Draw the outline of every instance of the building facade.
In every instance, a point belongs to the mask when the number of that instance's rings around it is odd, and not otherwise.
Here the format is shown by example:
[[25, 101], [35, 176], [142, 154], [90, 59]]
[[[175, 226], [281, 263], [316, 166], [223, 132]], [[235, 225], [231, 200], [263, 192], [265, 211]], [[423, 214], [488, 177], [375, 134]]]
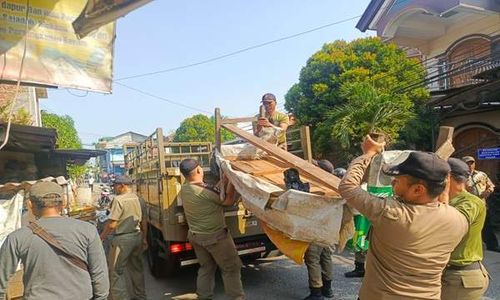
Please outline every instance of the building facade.
[[106, 181], [112, 176], [123, 175], [125, 171], [124, 149], [134, 147], [145, 140], [147, 136], [136, 133], [130, 131], [117, 136], [100, 140], [96, 145], [96, 149], [101, 150], [105, 150], [106, 154], [98, 158], [98, 163], [100, 170], [100, 174], [101, 180]]
[[385, 41], [395, 43], [405, 49], [415, 57], [415, 52], [427, 71], [427, 79], [423, 82], [415, 83], [414, 86], [425, 85], [429, 88], [432, 97], [429, 103], [440, 116], [440, 125], [455, 127], [453, 144], [456, 149], [454, 156], [458, 157], [470, 155], [476, 158], [477, 168], [486, 172], [495, 183], [499, 185], [500, 167], [500, 8], [500, 0], [372, 0], [356, 27], [362, 31], [373, 30]]

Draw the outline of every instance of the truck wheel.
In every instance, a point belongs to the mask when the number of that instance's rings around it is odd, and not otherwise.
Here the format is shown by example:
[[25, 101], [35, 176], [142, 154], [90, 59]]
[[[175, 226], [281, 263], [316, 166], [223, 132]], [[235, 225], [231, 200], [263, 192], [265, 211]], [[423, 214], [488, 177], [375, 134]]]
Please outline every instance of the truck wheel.
[[152, 275], [157, 278], [165, 277], [163, 270], [165, 270], [164, 266], [164, 261], [159, 255], [159, 244], [153, 236], [151, 228], [148, 232], [148, 240], [147, 259], [149, 268]]
[[147, 253], [147, 259], [151, 274], [156, 278], [171, 277], [175, 275], [179, 271], [180, 267], [180, 263], [179, 259], [171, 255], [167, 255], [167, 259], [160, 256], [160, 245], [154, 237], [150, 230], [148, 230], [148, 243], [149, 245]]

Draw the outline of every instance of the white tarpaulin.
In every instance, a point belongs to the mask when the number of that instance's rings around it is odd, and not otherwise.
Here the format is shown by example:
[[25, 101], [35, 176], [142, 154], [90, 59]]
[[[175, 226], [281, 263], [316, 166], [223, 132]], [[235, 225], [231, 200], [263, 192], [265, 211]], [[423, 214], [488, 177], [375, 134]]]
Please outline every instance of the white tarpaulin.
[[[284, 190], [277, 186], [252, 175], [232, 169], [230, 161], [223, 158], [220, 154], [216, 153], [217, 162], [221, 169], [226, 175], [241, 195], [244, 206], [270, 227], [283, 233], [292, 239], [307, 242], [312, 242], [327, 246], [332, 246], [338, 243], [339, 233], [342, 217], [342, 208], [343, 200], [294, 190]], [[272, 195], [276, 197], [271, 206], [267, 205]], [[235, 152], [225, 148], [226, 151]]]
[[8, 234], [21, 227], [22, 209], [23, 208], [24, 192], [20, 191], [12, 197], [7, 199], [0, 199], [0, 247], [4, 241]]

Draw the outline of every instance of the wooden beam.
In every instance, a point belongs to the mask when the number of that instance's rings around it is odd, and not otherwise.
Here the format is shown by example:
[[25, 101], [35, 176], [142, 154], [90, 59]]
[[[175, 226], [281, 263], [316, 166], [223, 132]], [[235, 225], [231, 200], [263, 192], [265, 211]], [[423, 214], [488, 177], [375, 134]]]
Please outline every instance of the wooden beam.
[[325, 171], [320, 168], [315, 166], [307, 161], [300, 158], [282, 149], [251, 134], [241, 129], [234, 125], [228, 124], [221, 124], [224, 128], [246, 140], [251, 144], [265, 151], [270, 155], [280, 158], [299, 170], [299, 174], [301, 172], [308, 175], [323, 185], [337, 192], [340, 179], [332, 174]]
[[309, 126], [301, 126], [300, 131], [301, 140], [302, 144], [302, 148], [304, 156], [304, 159], [311, 163], [312, 161], [312, 154], [311, 143]]
[[252, 122], [257, 121], [257, 118], [255, 117], [244, 117], [240, 118], [226, 118], [221, 120], [222, 124], [230, 124], [241, 123]]
[[436, 143], [436, 149], [438, 149], [434, 152], [441, 158], [445, 160], [447, 160], [455, 150], [452, 143], [453, 138], [454, 128], [452, 127], [444, 126], [440, 126], [439, 130], [439, 134]]
[[220, 108], [215, 108], [215, 137], [216, 147], [219, 152], [221, 151], [221, 133], [220, 131], [222, 122], [222, 118], [220, 112]]

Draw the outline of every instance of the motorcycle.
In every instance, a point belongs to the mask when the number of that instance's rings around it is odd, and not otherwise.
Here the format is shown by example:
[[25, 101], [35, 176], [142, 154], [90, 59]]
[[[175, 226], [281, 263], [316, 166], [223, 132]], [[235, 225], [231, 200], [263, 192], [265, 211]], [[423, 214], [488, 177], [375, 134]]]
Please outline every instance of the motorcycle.
[[109, 205], [111, 201], [111, 194], [109, 189], [105, 188], [101, 191], [101, 193], [99, 201], [99, 206], [101, 207], [105, 207]]

